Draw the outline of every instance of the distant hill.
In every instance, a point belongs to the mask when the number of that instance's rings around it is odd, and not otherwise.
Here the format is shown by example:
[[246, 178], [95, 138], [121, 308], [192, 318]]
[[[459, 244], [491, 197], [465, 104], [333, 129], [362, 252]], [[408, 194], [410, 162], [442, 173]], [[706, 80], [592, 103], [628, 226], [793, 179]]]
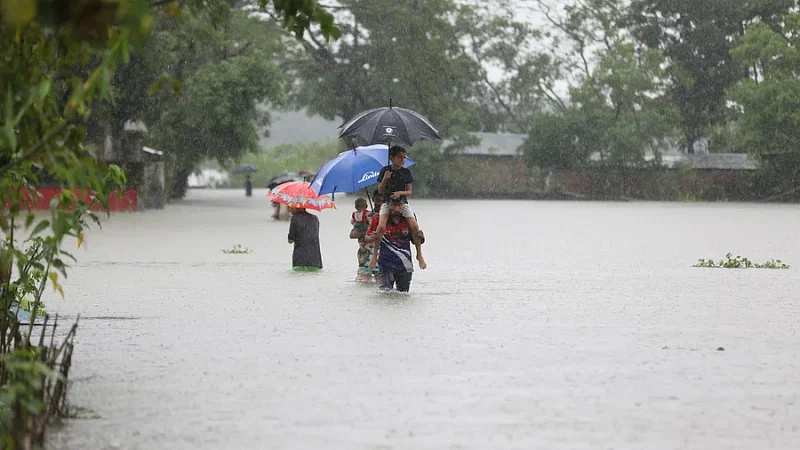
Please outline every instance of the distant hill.
[[266, 148], [270, 148], [278, 145], [290, 143], [308, 143], [336, 139], [338, 132], [338, 127], [344, 121], [330, 121], [320, 117], [309, 117], [304, 109], [300, 111], [270, 111], [272, 122], [270, 129], [270, 138], [260, 138], [260, 144]]

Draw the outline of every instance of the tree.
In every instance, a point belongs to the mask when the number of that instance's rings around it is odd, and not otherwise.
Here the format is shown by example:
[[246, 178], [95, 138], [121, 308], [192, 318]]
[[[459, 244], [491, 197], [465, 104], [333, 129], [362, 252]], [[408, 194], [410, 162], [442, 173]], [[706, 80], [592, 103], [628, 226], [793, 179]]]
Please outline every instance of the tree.
[[661, 68], [664, 58], [658, 51], [648, 50], [638, 55], [632, 43], [620, 43], [602, 53], [597, 67], [590, 78], [580, 87], [571, 91], [573, 103], [590, 118], [593, 126], [597, 125], [602, 133], [601, 139], [594, 141], [601, 160], [619, 165], [640, 164], [647, 149], [658, 152], [659, 146], [654, 143], [661, 142], [673, 132], [675, 124], [672, 106], [662, 98], [667, 85]]
[[528, 135], [521, 148], [528, 164], [538, 168], [542, 174], [543, 191], [549, 191], [552, 170], [556, 168], [573, 168], [582, 164], [587, 160], [591, 152], [590, 144], [594, 136], [590, 135], [598, 129], [586, 126], [577, 110], [571, 108], [559, 113], [538, 113], [531, 117], [528, 128]]
[[[61, 281], [67, 277], [69, 261], [75, 259], [63, 246], [71, 241], [81, 248], [89, 221], [93, 219], [99, 224], [93, 210], [108, 210], [108, 200], [125, 182], [125, 176], [118, 167], [97, 160], [96, 149], [86, 139], [85, 125], [100, 101], [118, 96], [111, 82], [119, 65], [129, 62], [132, 48], [141, 48], [151, 32], [153, 5], [164, 3], [141, 0], [24, 1], [0, 0], [0, 87], [3, 93], [0, 109], [0, 201], [5, 206], [0, 215], [0, 229], [5, 237], [0, 242], [0, 432], [0, 440], [12, 449], [43, 445], [45, 427], [50, 420], [64, 413], [65, 384], [69, 363], [56, 370], [62, 361], [69, 361], [77, 324], [73, 325], [64, 342], [54, 346], [45, 343], [45, 330], [53, 328], [46, 319], [39, 339], [33, 339], [34, 325], [42, 311], [41, 296], [48, 285], [63, 296]], [[299, 35], [314, 21], [321, 22], [328, 35], [334, 32], [331, 17], [310, 0], [275, 1], [275, 14], [283, 19], [286, 26]], [[45, 220], [30, 213], [30, 206], [36, 195], [36, 185], [41, 176], [51, 177], [65, 188], [51, 204], [49, 217]], [[29, 325], [21, 326], [18, 310], [30, 313]], [[172, 14], [181, 13], [176, 1], [168, 6]], [[194, 0], [191, 5], [207, 4], [205, 0]]]
[[[564, 60], [556, 53], [540, 49], [540, 43], [552, 35], [548, 32], [543, 32], [516, 18], [518, 5], [510, 2], [500, 1], [490, 5], [485, 2], [478, 2], [462, 7], [456, 23], [463, 38], [464, 52], [476, 62], [475, 67], [478, 72], [477, 85], [480, 92], [484, 93], [482, 98], [477, 99], [477, 104], [483, 115], [490, 117], [498, 124], [495, 128], [502, 131], [525, 132], [527, 123], [531, 115], [544, 111], [560, 110], [566, 107], [565, 101], [555, 90], [556, 85], [568, 70]], [[489, 67], [501, 72], [490, 77]]]
[[285, 67], [298, 80], [289, 96], [294, 105], [307, 108], [310, 113], [333, 119], [345, 120], [365, 109], [388, 105], [390, 98], [394, 105], [413, 109], [426, 116], [447, 136], [492, 127], [475, 106], [485, 98], [479, 84], [479, 63], [466, 54], [460, 42], [465, 38], [465, 33], [457, 24], [465, 11], [450, 0], [403, 1], [391, 0], [341, 0], [339, 11], [343, 36], [333, 47], [326, 46], [312, 33], [295, 48]]
[[[278, 30], [246, 16], [244, 12], [236, 13], [218, 28], [214, 28], [208, 16], [203, 11], [185, 14], [179, 22], [168, 19], [154, 35], [149, 54], [168, 55], [146, 70], [152, 80], [158, 73], [167, 72], [181, 83], [180, 92], [175, 95], [165, 91], [158, 96], [158, 101], [142, 110], [143, 116], [150, 127], [150, 144], [166, 152], [169, 170], [172, 197], [182, 197], [185, 191], [187, 178], [198, 162], [211, 158], [223, 163], [240, 158], [244, 154], [258, 149], [257, 127], [265, 128], [269, 123], [269, 116], [260, 105], [267, 103], [279, 104], [283, 102], [284, 79], [275, 62], [275, 53], [280, 51]], [[183, 35], [192, 35], [193, 39], [183, 39]]]
[[[113, 80], [117, 95], [113, 102], [105, 104], [105, 116], [93, 124], [93, 138], [100, 141], [109, 131], [115, 138], [126, 121], [135, 119], [144, 120], [150, 130], [149, 145], [164, 151], [166, 156], [168, 185], [171, 198], [181, 198], [185, 193], [187, 177], [201, 160], [212, 159], [224, 164], [258, 148], [257, 128], [267, 129], [270, 117], [263, 107], [268, 104], [282, 104], [287, 80], [276, 64], [284, 51], [281, 24], [286, 19], [281, 11], [296, 10], [299, 15], [306, 8], [305, 17], [320, 18], [320, 32], [324, 41], [340, 34], [327, 18], [333, 18], [314, 2], [279, 2], [266, 9], [267, 2], [260, 2], [262, 7], [225, 0], [213, 0], [194, 5], [190, 4], [177, 13], [171, 8], [154, 14], [152, 37], [142, 51], [134, 53], [132, 63], [117, 73]], [[297, 36], [294, 22], [290, 19], [286, 24], [293, 36]], [[264, 21], [267, 11], [275, 20]], [[158, 89], [170, 85], [173, 89]]]
[[[0, 396], [0, 440], [16, 448], [23, 448], [24, 443], [41, 445], [46, 421], [63, 412], [62, 396], [53, 394], [64, 387], [64, 373], [56, 371], [56, 365], [66, 357], [63, 349], [71, 346], [74, 329], [61, 347], [43, 346], [33, 333], [37, 315], [42, 314], [41, 296], [48, 284], [63, 296], [62, 281], [66, 276], [71, 255], [63, 246], [74, 239], [80, 247], [90, 218], [97, 219], [91, 209], [107, 209], [110, 195], [125, 180], [118, 168], [97, 161], [92, 148], [84, 144], [83, 122], [97, 100], [108, 96], [111, 76], [118, 64], [126, 60], [130, 46], [142, 42], [148, 33], [146, 4], [135, 2], [118, 2], [99, 12], [86, 10], [84, 4], [61, 2], [44, 5], [34, 2], [13, 2], [2, 0], [0, 5], [0, 82], [3, 92], [0, 115], [0, 202], [4, 207], [0, 215], [3, 238], [0, 242]], [[29, 207], [36, 195], [35, 185], [41, 176], [53, 177], [67, 188], [50, 206], [50, 215], [45, 219], [31, 215]], [[28, 325], [23, 326], [14, 311], [23, 310], [31, 315]]]
[[735, 60], [752, 69], [752, 77], [741, 81], [730, 92], [730, 99], [736, 102], [740, 115], [737, 125], [739, 147], [759, 157], [766, 162], [772, 162], [766, 170], [774, 172], [770, 185], [784, 191], [795, 189], [800, 183], [800, 108], [800, 75], [797, 70], [800, 65], [800, 13], [795, 12], [784, 16], [780, 27], [777, 31], [767, 22], [756, 24], [749, 29], [732, 53]]
[[[556, 59], [565, 70], [563, 77], [573, 85], [579, 84], [589, 77], [597, 63], [597, 55], [604, 50], [610, 50], [615, 43], [626, 41], [630, 34], [625, 25], [628, 12], [627, 2], [623, 0], [575, 0], [564, 5], [560, 13], [552, 9], [545, 0], [535, 0], [535, 11], [543, 15], [554, 29], [550, 34], [552, 51]], [[570, 45], [570, 51], [562, 51], [562, 44]]]
[[793, 6], [793, 0], [757, 0], [745, 2], [738, 0], [632, 0], [630, 20], [632, 32], [648, 48], [662, 50], [669, 60], [668, 71], [672, 83], [669, 89], [670, 99], [681, 111], [681, 123], [688, 151], [693, 153], [693, 144], [710, 126], [725, 123], [728, 119], [728, 112], [725, 106], [725, 91], [747, 74], [747, 68], [732, 58], [730, 52], [749, 24], [757, 17], [762, 17], [767, 22], [774, 23], [776, 18]]
[[638, 56], [633, 43], [611, 43], [610, 49], [598, 52], [597, 66], [583, 84], [570, 90], [571, 105], [558, 114], [540, 114], [533, 117], [529, 126], [529, 135], [522, 148], [529, 162], [545, 171], [545, 183], [549, 178], [549, 170], [556, 167], [567, 168], [586, 162], [591, 155], [597, 155], [601, 162], [617, 169], [620, 181], [624, 182], [625, 168], [643, 163], [646, 150], [658, 153], [660, 143], [673, 132], [675, 121], [671, 106], [663, 100], [664, 76], [660, 66], [664, 57], [656, 51], [647, 51]]

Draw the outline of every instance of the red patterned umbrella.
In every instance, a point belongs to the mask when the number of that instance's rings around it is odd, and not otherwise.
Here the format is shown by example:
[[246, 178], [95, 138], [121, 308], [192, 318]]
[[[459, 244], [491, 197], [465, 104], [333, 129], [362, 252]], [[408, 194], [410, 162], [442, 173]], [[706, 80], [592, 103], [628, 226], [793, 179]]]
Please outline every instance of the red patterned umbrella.
[[269, 194], [270, 201], [285, 204], [290, 207], [297, 208], [310, 209], [318, 211], [329, 208], [335, 208], [335, 205], [331, 198], [327, 195], [318, 196], [316, 192], [312, 190], [309, 182], [304, 182], [294, 181], [281, 184], [272, 189]]

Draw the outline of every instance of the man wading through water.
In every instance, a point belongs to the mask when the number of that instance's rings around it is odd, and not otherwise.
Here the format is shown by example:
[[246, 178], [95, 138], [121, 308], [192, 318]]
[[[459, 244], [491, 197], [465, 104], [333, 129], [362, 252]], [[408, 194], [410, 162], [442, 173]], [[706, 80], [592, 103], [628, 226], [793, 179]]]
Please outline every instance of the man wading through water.
[[[388, 210], [387, 219], [387, 224], [379, 245], [380, 270], [378, 277], [380, 289], [386, 291], [390, 290], [396, 285], [397, 290], [401, 292], [409, 292], [413, 269], [413, 264], [411, 254], [411, 243], [413, 234], [407, 217], [404, 217], [404, 197], [392, 198], [386, 206]], [[369, 234], [365, 237], [365, 242], [376, 242], [380, 235], [376, 232]], [[421, 236], [415, 236], [419, 242]]]

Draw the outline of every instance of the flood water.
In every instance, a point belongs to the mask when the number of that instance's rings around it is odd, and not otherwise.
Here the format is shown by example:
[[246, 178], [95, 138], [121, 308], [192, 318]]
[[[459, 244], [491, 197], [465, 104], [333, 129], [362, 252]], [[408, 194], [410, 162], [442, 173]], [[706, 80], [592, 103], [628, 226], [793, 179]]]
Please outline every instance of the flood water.
[[[792, 205], [411, 200], [426, 238], [428, 270], [415, 272], [410, 294], [383, 294], [355, 282], [356, 244], [347, 238], [354, 197], [337, 197], [338, 209], [319, 212], [324, 270], [316, 274], [290, 272], [292, 247], [286, 243], [288, 222], [272, 222], [265, 189], [246, 199], [243, 191], [196, 191], [164, 210], [114, 215], [90, 234], [65, 285], [66, 300], [47, 294], [48, 310], [81, 319], [71, 375], [70, 402], [83, 416], [51, 431], [49, 449], [723, 449], [800, 449], [800, 240], [797, 235], [800, 207]], [[760, 262], [775, 257], [794, 265], [788, 270], [732, 270], [692, 268], [698, 258], [720, 258], [730, 251]], [[223, 254], [237, 243], [252, 250], [251, 254]]]

